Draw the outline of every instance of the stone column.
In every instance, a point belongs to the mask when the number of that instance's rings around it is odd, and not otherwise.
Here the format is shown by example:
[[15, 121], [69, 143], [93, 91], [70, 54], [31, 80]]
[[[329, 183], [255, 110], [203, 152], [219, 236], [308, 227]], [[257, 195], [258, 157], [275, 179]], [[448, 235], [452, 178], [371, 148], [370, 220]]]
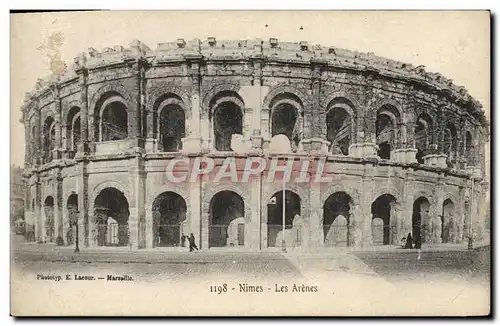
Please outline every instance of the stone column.
[[132, 151], [139, 151], [139, 152], [143, 149], [142, 134], [142, 118], [142, 110], [144, 95], [144, 89], [142, 85], [142, 81], [144, 72], [144, 68], [140, 59], [135, 59], [135, 60], [132, 66], [133, 72], [135, 76], [134, 79], [134, 84], [131, 90], [131, 100], [130, 107], [128, 111], [128, 137]]
[[141, 230], [145, 230], [145, 225], [146, 221], [145, 217], [144, 200], [145, 188], [143, 172], [143, 163], [141, 157], [136, 157], [131, 160], [129, 182], [130, 188], [130, 198], [127, 198], [129, 205], [129, 222], [128, 220], [129, 228], [129, 246], [133, 249], [138, 249], [146, 245], [144, 240], [145, 236]]
[[60, 90], [58, 85], [53, 85], [52, 90], [55, 106], [55, 110], [56, 112], [54, 117], [55, 125], [55, 144], [53, 154], [53, 159], [56, 160], [62, 158], [61, 153], [62, 144], [61, 129], [61, 107]]
[[151, 207], [145, 207], [145, 247], [146, 249], [150, 249], [154, 247], [154, 242], [153, 221], [153, 216]]
[[35, 179], [34, 185], [35, 185], [35, 220], [35, 239], [38, 243], [38, 241], [42, 241], [43, 235], [43, 220], [41, 202], [41, 189], [40, 178], [38, 173], [35, 173], [34, 177]]
[[367, 78], [367, 84], [364, 90], [364, 95], [365, 101], [359, 101], [364, 104], [365, 108], [358, 108], [357, 115], [356, 133], [353, 138], [352, 143], [349, 148], [349, 155], [356, 157], [377, 157], [375, 125], [376, 115], [376, 109], [373, 108], [373, 76], [369, 75]]
[[[61, 203], [62, 226], [62, 234], [63, 240], [65, 245], [70, 245], [67, 240], [67, 235], [70, 228], [69, 214], [68, 211], [67, 203], [66, 200], [68, 199], [63, 197], [63, 201]], [[75, 240], [73, 236], [73, 244]]]
[[310, 212], [308, 220], [308, 242], [306, 247], [313, 249], [320, 248], [324, 247], [324, 238], [322, 226], [322, 219], [323, 215], [322, 212], [321, 191], [321, 183], [312, 181], [311, 184], [309, 196], [310, 196]]
[[[82, 69], [77, 71], [79, 76], [80, 94], [80, 103], [81, 107], [80, 120], [80, 143], [78, 144], [77, 155], [81, 156], [89, 153], [89, 134], [88, 101], [88, 94], [87, 77], [88, 73], [86, 69]], [[90, 140], [93, 141], [94, 135], [92, 132]]]
[[88, 183], [87, 162], [81, 160], [78, 164], [77, 187], [79, 216], [78, 219], [78, 228], [79, 246], [94, 247], [97, 245], [97, 230], [94, 221], [94, 204], [92, 201], [89, 208], [89, 202], [91, 194], [89, 194], [88, 187]]
[[257, 251], [261, 249], [261, 236], [260, 232], [261, 218], [261, 212], [260, 208], [262, 204], [261, 202], [262, 180], [261, 175], [257, 176], [253, 176], [249, 181], [250, 191], [250, 195], [251, 203], [246, 203], [251, 205], [251, 212], [252, 214], [251, 219], [246, 227], [246, 235], [245, 246], [253, 251]]
[[270, 127], [270, 114], [271, 112], [269, 108], [264, 108], [263, 106], [261, 114], [261, 133], [263, 141], [263, 149], [267, 149], [269, 145], [271, 137]]
[[41, 164], [42, 159], [41, 155], [42, 151], [42, 143], [41, 139], [42, 131], [41, 125], [42, 127], [41, 118], [41, 114], [39, 106], [39, 102], [37, 101], [33, 109], [36, 111], [35, 126], [35, 143], [36, 143], [35, 147], [34, 158], [34, 164], [35, 166]]
[[360, 188], [360, 206], [358, 212], [354, 212], [356, 221], [354, 234], [356, 234], [354, 246], [357, 247], [368, 247], [372, 245], [371, 226], [372, 217], [371, 210], [371, 205], [373, 201], [374, 185], [373, 181], [374, 169], [373, 163], [365, 163], [365, 170]]
[[[306, 114], [304, 118], [309, 119], [309, 128], [305, 127], [305, 138], [309, 139], [310, 143], [307, 142], [303, 144], [308, 145], [310, 150], [318, 152], [327, 152], [328, 148], [324, 145], [325, 141], [323, 138], [322, 125], [322, 109], [320, 104], [321, 90], [321, 82], [323, 67], [328, 63], [316, 60], [312, 64], [312, 76], [311, 81], [312, 85], [312, 111], [306, 108], [306, 112], [311, 112], [311, 114]], [[308, 150], [308, 147], [303, 149]]]
[[62, 211], [62, 204], [63, 194], [61, 172], [59, 167], [53, 172], [55, 173], [54, 178], [54, 219], [55, 235], [55, 239], [57, 242], [57, 237], [61, 237], [64, 241], [64, 235], [63, 228], [64, 230]]
[[183, 145], [183, 151], [187, 153], [200, 153], [203, 145], [201, 144], [203, 132], [201, 128], [200, 119], [201, 121], [202, 111], [200, 97], [201, 92], [200, 87], [201, 82], [200, 63], [198, 62], [192, 62], [189, 71], [191, 78], [191, 94], [190, 103], [191, 109], [189, 113], [186, 117], [186, 137], [182, 139]]
[[197, 244], [200, 249], [208, 249], [208, 223], [203, 225], [204, 228], [201, 227], [203, 218], [202, 214], [201, 187], [201, 181], [195, 182], [189, 182], [189, 197], [190, 213], [191, 215], [189, 219], [190, 223], [190, 233], [193, 233], [196, 239]]
[[24, 160], [26, 169], [27, 168], [31, 166], [32, 149], [34, 138], [33, 140], [30, 133], [31, 129], [31, 125], [30, 121], [26, 120], [27, 121], [22, 120], [25, 126], [25, 153]]
[[413, 210], [414, 198], [414, 192], [415, 184], [414, 186], [415, 177], [415, 173], [413, 169], [408, 169], [406, 173], [406, 180], [403, 185], [402, 198], [401, 208], [402, 210], [398, 217], [398, 221], [400, 222], [398, 226], [398, 231], [401, 237], [406, 237], [410, 232], [413, 238], [416, 236], [413, 234], [412, 223]]

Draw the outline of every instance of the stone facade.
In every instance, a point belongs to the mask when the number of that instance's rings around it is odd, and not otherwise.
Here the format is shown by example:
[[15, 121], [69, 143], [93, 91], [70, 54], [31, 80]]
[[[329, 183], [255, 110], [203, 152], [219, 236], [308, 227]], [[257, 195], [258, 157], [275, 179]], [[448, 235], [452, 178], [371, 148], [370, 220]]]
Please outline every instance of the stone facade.
[[[36, 240], [72, 244], [76, 222], [82, 245], [92, 247], [106, 243], [141, 248], [181, 244], [167, 238], [193, 233], [202, 249], [214, 246], [242, 246], [251, 250], [261, 250], [278, 245], [279, 233], [276, 223], [268, 221], [280, 210], [271, 201], [281, 189], [281, 183], [264, 183], [265, 174], [246, 184], [229, 182], [215, 183], [205, 179], [179, 184], [168, 183], [164, 174], [169, 162], [180, 155], [192, 157], [207, 156], [215, 159], [217, 166], [229, 155], [243, 161], [246, 157], [269, 157], [271, 139], [278, 134], [288, 135], [293, 151], [290, 155], [297, 161], [326, 159], [325, 172], [334, 179], [332, 183], [287, 184], [286, 206], [293, 202], [299, 219], [287, 222], [286, 229], [295, 232], [288, 244], [308, 248], [342, 245], [361, 247], [377, 244], [396, 244], [411, 231], [427, 243], [461, 242], [467, 239], [472, 224], [475, 238], [481, 240], [487, 208], [483, 202], [488, 187], [484, 175], [484, 145], [488, 138], [486, 121], [480, 104], [461, 87], [439, 74], [426, 72], [422, 66], [417, 67], [364, 53], [301, 43], [286, 43], [276, 39], [225, 41], [210, 38], [205, 41], [196, 40], [162, 43], [153, 51], [137, 40], [127, 48], [116, 46], [100, 52], [93, 49], [77, 57], [70, 71], [38, 82], [34, 91], [26, 95], [22, 121], [26, 131], [25, 173], [27, 178], [26, 213], [34, 222]], [[237, 211], [233, 216], [243, 227], [232, 225], [227, 236], [227, 213], [215, 213], [214, 198], [225, 192], [218, 205], [229, 200]], [[242, 150], [236, 153], [227, 149], [227, 132], [241, 134]], [[219, 118], [223, 110], [237, 113], [235, 122], [217, 131], [227, 120]], [[290, 112], [290, 125], [279, 123], [286, 120], [283, 112]], [[161, 222], [166, 215], [182, 220]], [[70, 215], [76, 210], [77, 218], [73, 223]], [[158, 201], [159, 196], [166, 193], [165, 201]]]

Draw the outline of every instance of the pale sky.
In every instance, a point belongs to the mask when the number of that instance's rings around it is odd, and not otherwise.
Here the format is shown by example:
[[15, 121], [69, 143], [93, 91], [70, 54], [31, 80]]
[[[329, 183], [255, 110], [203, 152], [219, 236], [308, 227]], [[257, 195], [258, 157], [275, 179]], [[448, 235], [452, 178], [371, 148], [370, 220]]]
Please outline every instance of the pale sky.
[[74, 57], [92, 47], [99, 51], [106, 47], [117, 45], [128, 46], [132, 40], [139, 39], [154, 50], [158, 43], [175, 41], [178, 37], [187, 40], [197, 38], [203, 40], [210, 36], [220, 39], [247, 39], [276, 37], [281, 41], [307, 41], [311, 44], [318, 44], [366, 52], [372, 52], [376, 55], [415, 65], [425, 65], [427, 71], [440, 73], [446, 77], [453, 79], [455, 84], [466, 87], [470, 94], [482, 103], [488, 118], [490, 93], [490, 35], [489, 12], [446, 11], [442, 12], [377, 12], [287, 11], [272, 12], [266, 11], [239, 12], [235, 11], [201, 12], [161, 11], [116, 11], [110, 12], [19, 14], [11, 16], [11, 164], [22, 165], [24, 161], [24, 127], [19, 122], [24, 93], [33, 89], [37, 78], [50, 75], [50, 61], [45, 50], [38, 49], [51, 34], [62, 33], [63, 37], [60, 53], [62, 59], [71, 67]]

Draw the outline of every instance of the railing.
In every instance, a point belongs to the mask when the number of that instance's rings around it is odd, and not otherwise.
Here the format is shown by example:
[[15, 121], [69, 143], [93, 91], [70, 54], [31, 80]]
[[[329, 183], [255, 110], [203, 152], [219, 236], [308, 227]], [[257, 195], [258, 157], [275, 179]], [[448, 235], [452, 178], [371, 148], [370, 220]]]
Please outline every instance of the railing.
[[[387, 245], [389, 245], [393, 243], [393, 236], [395, 233], [396, 229], [394, 226], [386, 225], [373, 225], [373, 223], [371, 227], [372, 237], [372, 242], [374, 246]], [[401, 239], [397, 239], [398, 241]]]
[[157, 226], [157, 231], [156, 238], [155, 242], [156, 246], [175, 247], [181, 246], [185, 245], [181, 242], [182, 233], [181, 232], [181, 224], [170, 225], [172, 224], [161, 224]]
[[129, 229], [128, 224], [111, 223], [106, 225], [98, 225], [97, 230], [97, 246], [127, 246], [129, 243]]
[[244, 233], [244, 224], [236, 224], [236, 227], [230, 227], [230, 225], [210, 225], [209, 230], [209, 247], [232, 247], [243, 246], [245, 242]]
[[95, 145], [95, 151], [97, 155], [101, 155], [112, 154], [122, 153], [129, 149], [129, 144], [128, 139], [123, 139], [121, 140], [106, 141], [100, 142], [96, 142]]

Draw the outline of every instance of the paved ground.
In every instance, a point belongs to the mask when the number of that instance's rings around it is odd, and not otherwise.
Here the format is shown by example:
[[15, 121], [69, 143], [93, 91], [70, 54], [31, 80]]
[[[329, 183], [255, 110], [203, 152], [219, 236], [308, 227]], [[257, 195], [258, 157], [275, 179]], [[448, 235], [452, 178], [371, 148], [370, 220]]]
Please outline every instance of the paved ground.
[[[185, 313], [202, 313], [240, 314], [255, 310], [264, 311], [268, 314], [308, 314], [315, 309], [322, 314], [358, 315], [455, 314], [483, 314], [488, 312], [490, 280], [489, 246], [467, 252], [463, 247], [439, 248], [426, 248], [422, 251], [391, 248], [372, 248], [368, 250], [323, 250], [319, 252], [252, 252], [211, 250], [192, 253], [178, 250], [146, 250], [132, 251], [128, 249], [84, 249], [75, 255], [72, 248], [43, 244], [25, 244], [16, 242], [12, 249], [13, 286], [23, 293], [32, 290], [36, 301], [45, 304], [43, 312], [49, 314], [59, 313], [61, 308], [50, 303], [57, 298], [71, 304], [66, 308], [73, 311], [75, 303], [87, 304], [89, 299], [96, 304], [92, 312], [105, 314], [108, 304], [123, 301], [122, 306], [130, 307], [123, 314], [154, 314], [184, 311], [184, 300], [196, 302]], [[38, 275], [89, 275], [105, 278], [109, 275], [127, 275], [137, 281], [124, 284], [99, 280], [89, 283], [35, 281]], [[290, 292], [294, 284], [317, 286], [318, 293], [282, 295], [274, 287], [287, 286]], [[264, 285], [266, 296], [241, 294], [239, 287], [246, 284]], [[211, 286], [227, 284], [230, 294], [220, 296], [211, 292]], [[148, 310], [159, 302], [165, 302], [161, 309]], [[233, 310], [227, 310], [229, 304], [237, 302]], [[283, 304], [273, 305], [274, 300], [281, 300]], [[61, 299], [71, 294], [71, 299]], [[134, 303], [142, 301], [143, 307]]]

